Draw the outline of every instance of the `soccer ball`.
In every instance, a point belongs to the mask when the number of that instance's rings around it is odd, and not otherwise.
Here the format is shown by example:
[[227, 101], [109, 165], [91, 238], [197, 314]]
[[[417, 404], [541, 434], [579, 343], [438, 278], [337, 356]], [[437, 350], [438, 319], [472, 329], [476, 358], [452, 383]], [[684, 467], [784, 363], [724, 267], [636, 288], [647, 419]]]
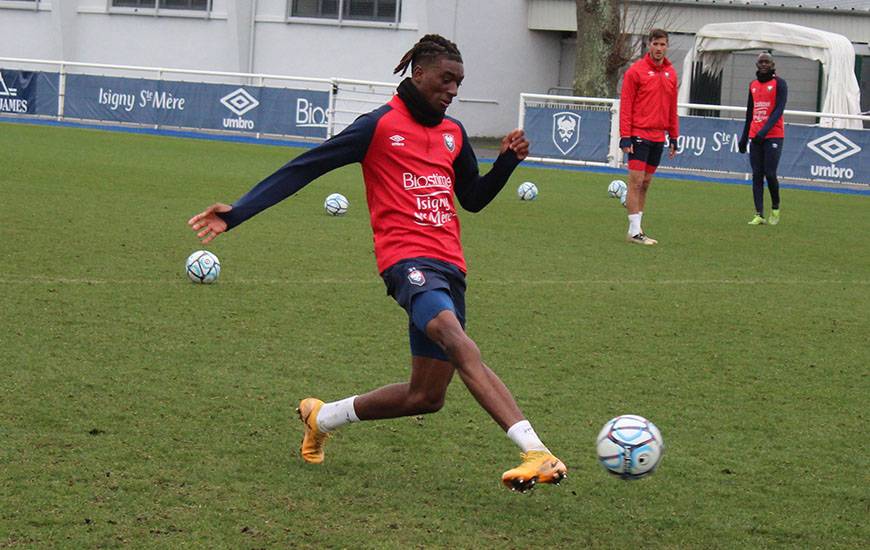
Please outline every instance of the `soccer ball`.
[[610, 197], [613, 198], [621, 198], [625, 196], [627, 192], [627, 187], [625, 182], [621, 180], [613, 180], [609, 185], [607, 190]]
[[325, 199], [324, 208], [329, 215], [336, 216], [341, 216], [345, 214], [349, 207], [349, 202], [346, 197], [338, 193], [332, 193]]
[[221, 266], [219, 260], [213, 253], [204, 250], [200, 250], [191, 254], [186, 261], [186, 272], [191, 281], [195, 283], [207, 284], [212, 283], [218, 278], [221, 270]]
[[526, 181], [528, 182], [524, 182], [518, 187], [517, 192], [519, 199], [525, 201], [531, 201], [536, 199], [538, 194], [538, 189], [534, 183]]
[[661, 461], [665, 447], [660, 431], [653, 423], [643, 417], [635, 415], [620, 415], [607, 422], [599, 433], [597, 440], [597, 453], [599, 462], [610, 474], [625, 479], [639, 479], [653, 473]]
[[627, 192], [625, 192], [620, 195], [619, 199], [622, 206], [627, 208], [626, 205], [627, 196]]

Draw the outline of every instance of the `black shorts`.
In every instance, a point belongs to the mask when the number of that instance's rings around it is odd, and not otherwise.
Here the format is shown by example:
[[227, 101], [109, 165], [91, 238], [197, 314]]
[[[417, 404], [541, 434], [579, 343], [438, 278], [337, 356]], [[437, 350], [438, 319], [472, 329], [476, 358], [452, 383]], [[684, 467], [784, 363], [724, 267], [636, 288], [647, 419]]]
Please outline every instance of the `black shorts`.
[[465, 294], [466, 288], [465, 274], [453, 264], [429, 258], [413, 258], [400, 261], [386, 269], [381, 275], [385, 283], [387, 292], [407, 313], [409, 317], [408, 329], [411, 352], [413, 356], [429, 357], [447, 361], [447, 356], [437, 344], [427, 337], [422, 327], [418, 327], [413, 321], [414, 315], [413, 305], [415, 296], [428, 291], [444, 291], [452, 303], [452, 309], [464, 329], [466, 320]]
[[653, 174], [660, 163], [664, 148], [664, 142], [655, 142], [637, 137], [631, 137], [634, 152], [628, 155], [628, 166], [630, 170], [638, 170]]

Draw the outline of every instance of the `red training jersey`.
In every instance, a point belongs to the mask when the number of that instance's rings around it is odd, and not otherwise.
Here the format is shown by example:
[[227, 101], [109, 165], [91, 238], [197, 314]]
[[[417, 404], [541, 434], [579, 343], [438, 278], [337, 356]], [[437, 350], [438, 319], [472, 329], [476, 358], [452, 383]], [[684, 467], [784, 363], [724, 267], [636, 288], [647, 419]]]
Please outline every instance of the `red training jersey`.
[[[773, 78], [764, 83], [756, 79], [750, 85], [752, 117], [749, 129], [749, 139], [754, 138], [768, 122], [771, 116], [777, 116], [774, 112], [777, 105], [779, 78]], [[778, 111], [778, 117], [764, 138], [784, 138], [784, 124], [782, 116], [783, 101], [782, 106]]]
[[221, 215], [230, 229], [265, 209], [290, 196], [321, 175], [341, 166], [356, 162], [361, 162], [378, 271], [382, 272], [400, 260], [423, 257], [449, 262], [465, 272], [466, 266], [460, 236], [460, 224], [454, 202], [454, 195], [463, 208], [472, 212], [480, 211], [499, 193], [520, 161], [510, 149], [498, 156], [487, 175], [480, 176], [477, 160], [463, 127], [456, 119], [445, 117], [431, 127], [417, 121], [400, 96], [394, 96], [387, 104], [360, 117], [340, 133], [291, 161], [259, 183], [235, 203], [231, 211]]
[[453, 164], [463, 146], [464, 138], [462, 130], [456, 122], [445, 117], [436, 127], [426, 127], [416, 122], [402, 100], [396, 95], [388, 104], [392, 109], [380, 118], [362, 164], [374, 244], [379, 273], [404, 258], [428, 257], [452, 263], [465, 272], [466, 266], [460, 238], [461, 229], [453, 198], [455, 175]]
[[647, 53], [645, 56], [631, 65], [624, 75], [620, 101], [620, 138], [638, 137], [655, 142], [665, 142], [665, 131], [673, 141], [679, 134], [679, 124], [677, 112], [677, 96], [678, 84], [676, 71], [668, 59], [664, 58], [662, 64], [658, 66]]

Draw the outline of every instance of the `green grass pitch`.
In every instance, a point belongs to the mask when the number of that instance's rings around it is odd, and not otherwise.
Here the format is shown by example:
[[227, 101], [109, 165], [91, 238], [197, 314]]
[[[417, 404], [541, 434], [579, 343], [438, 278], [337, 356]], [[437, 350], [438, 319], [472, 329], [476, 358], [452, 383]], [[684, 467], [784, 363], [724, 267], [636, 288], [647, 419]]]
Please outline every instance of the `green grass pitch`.
[[[376, 272], [360, 169], [355, 165], [329, 174], [211, 244], [224, 265], [220, 280], [212, 286], [193, 285], [183, 275], [183, 260], [200, 246], [185, 221], [213, 201], [231, 202], [299, 151], [281, 147], [0, 123], [0, 470], [0, 547], [285, 548], [859, 548], [870, 541], [868, 455], [870, 260], [867, 196], [784, 189], [780, 226], [749, 227], [752, 203], [750, 187], [661, 178], [652, 184], [644, 226], [661, 243], [654, 248], [627, 245], [625, 211], [605, 191], [611, 175], [521, 166], [496, 201], [479, 214], [460, 213], [469, 272], [469, 330], [490, 366], [501, 375], [544, 440], [571, 470], [567, 482], [519, 496], [500, 487], [500, 474], [519, 461], [517, 450], [455, 378], [444, 410], [434, 415], [352, 425], [331, 439], [323, 466], [304, 465], [297, 453], [301, 430], [292, 410], [308, 394], [332, 400], [408, 378], [406, 314], [388, 298]], [[639, 482], [610, 478], [594, 459], [594, 439], [603, 422], [622, 412], [645, 415], [660, 426], [668, 449], [658, 473]], [[352, 204], [346, 217], [327, 217], [321, 203], [332, 191], [345, 194]], [[541, 193], [535, 202], [521, 203], [514, 191], [523, 180], [535, 181]]]

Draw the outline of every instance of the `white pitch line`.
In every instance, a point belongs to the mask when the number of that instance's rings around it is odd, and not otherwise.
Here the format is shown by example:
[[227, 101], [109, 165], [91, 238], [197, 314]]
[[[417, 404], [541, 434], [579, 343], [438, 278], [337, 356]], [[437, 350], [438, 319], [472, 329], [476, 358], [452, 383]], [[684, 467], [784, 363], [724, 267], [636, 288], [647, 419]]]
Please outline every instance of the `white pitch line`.
[[[765, 279], [684, 279], [644, 280], [595, 279], [477, 280], [472, 278], [469, 282], [470, 286], [505, 285], [546, 286], [569, 285], [630, 285], [634, 286], [669, 285], [855, 285], [870, 285], [870, 280], [799, 280]], [[32, 277], [19, 279], [0, 279], [0, 285], [128, 285], [132, 284], [173, 285], [194, 285], [183, 279], [113, 279]], [[299, 280], [277, 279], [225, 279], [216, 284], [223, 286], [236, 285], [292, 285], [296, 286], [313, 285], [383, 285], [376, 276], [362, 280], [350, 279], [313, 279]]]

